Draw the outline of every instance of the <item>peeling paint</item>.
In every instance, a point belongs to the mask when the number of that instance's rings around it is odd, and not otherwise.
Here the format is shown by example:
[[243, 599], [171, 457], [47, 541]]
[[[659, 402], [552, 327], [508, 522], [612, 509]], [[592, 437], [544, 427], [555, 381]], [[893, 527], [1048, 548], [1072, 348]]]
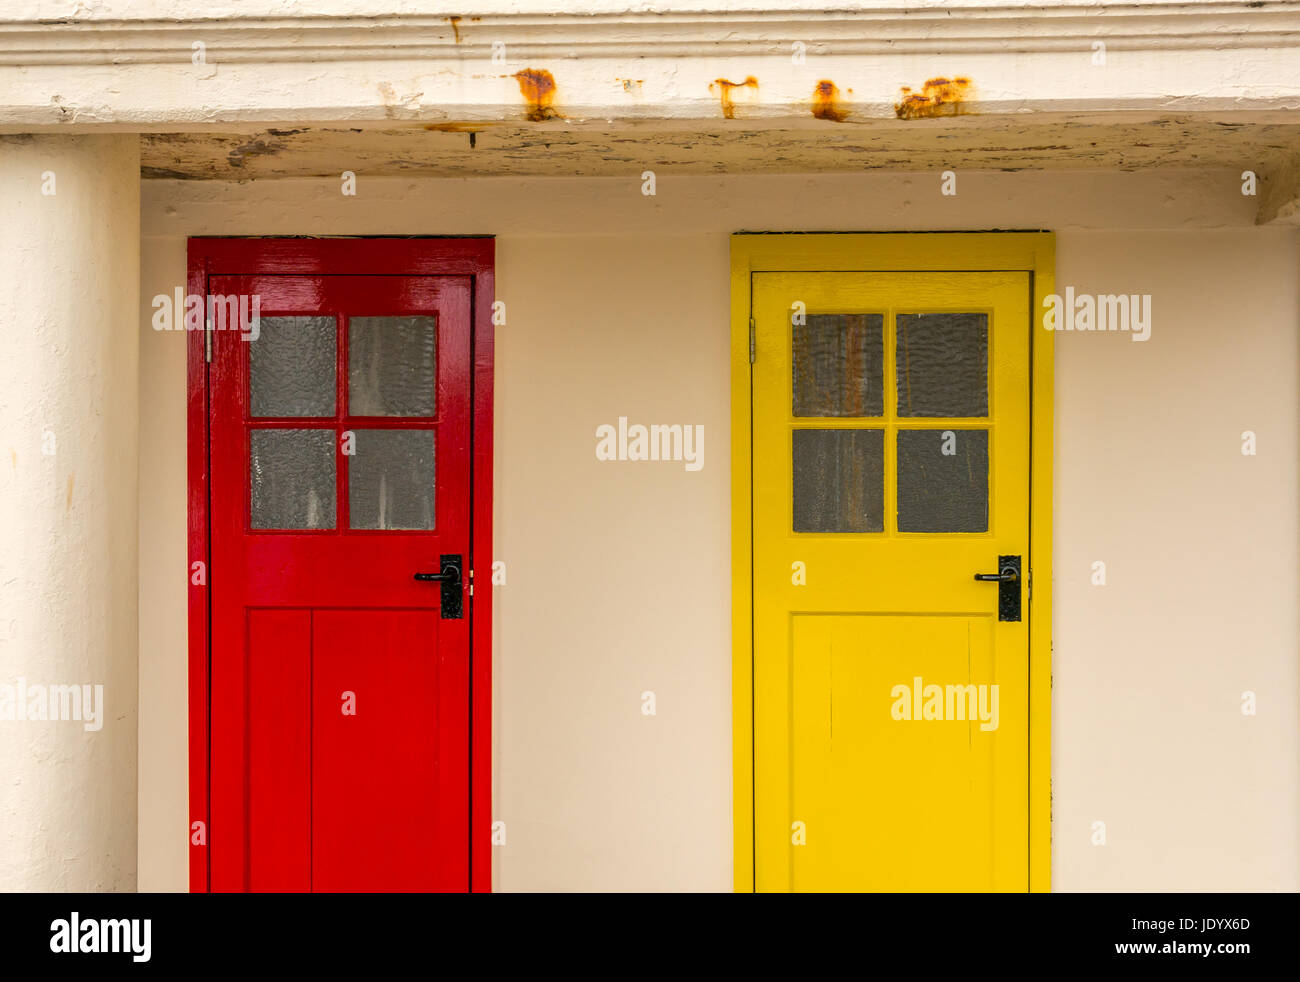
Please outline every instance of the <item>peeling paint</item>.
[[285, 149], [284, 144], [270, 142], [260, 139], [257, 139], [242, 143], [228, 152], [228, 159], [231, 165], [237, 167], [243, 167], [244, 158], [277, 154]]
[[[141, 165], [141, 179], [165, 179], [186, 180], [194, 177], [191, 173], [170, 168]], [[234, 164], [239, 167], [242, 162]]]
[[399, 83], [408, 91], [400, 95], [393, 83], [385, 81], [378, 83], [378, 90], [380, 94], [385, 116], [390, 119], [396, 119], [403, 115], [409, 117], [418, 113], [420, 109], [420, 100], [424, 91], [415, 90], [412, 82]]
[[630, 94], [640, 94], [644, 79], [616, 78], [615, 81], [621, 83], [623, 90]]
[[750, 89], [756, 93], [758, 89], [758, 81], [755, 76], [750, 75], [742, 82], [733, 82], [727, 79], [718, 78], [710, 86], [710, 92], [716, 92], [720, 97], [721, 106], [724, 118], [729, 119], [735, 119], [734, 90], [741, 88]]
[[[811, 118], [809, 85], [801, 109], [804, 125], [752, 128], [740, 122], [755, 106], [737, 105], [736, 122], [725, 122], [717, 115], [707, 129], [629, 129], [610, 122], [539, 127], [525, 118], [518, 102], [511, 122], [448, 116], [377, 127], [311, 127], [293, 137], [275, 138], [266, 130], [143, 134], [140, 139], [140, 173], [146, 180], [235, 180], [280, 177], [336, 177], [340, 158], [371, 175], [406, 173], [452, 177], [531, 175], [535, 176], [610, 175], [624, 171], [627, 159], [640, 160], [650, 145], [656, 156], [672, 160], [675, 173], [784, 173], [812, 171], [1022, 168], [1026, 170], [1134, 167], [1242, 168], [1239, 162], [1272, 160], [1282, 148], [1300, 146], [1300, 124], [1249, 124], [1230, 130], [1217, 121], [1168, 116], [1154, 120], [1100, 121], [1088, 113], [1042, 123], [1012, 115], [972, 114], [969, 127], [870, 117], [855, 103], [857, 89], [840, 88], [851, 115], [845, 124], [824, 123]], [[487, 156], [470, 146], [468, 131], [480, 128], [491, 139]], [[22, 138], [0, 136], [0, 153]], [[442, 137], [429, 125], [454, 135]]]
[[837, 86], [831, 80], [822, 80], [817, 83], [813, 93], [812, 106], [812, 114], [815, 118], [830, 120], [836, 122], [843, 122], [849, 114], [841, 100], [841, 96]]
[[896, 116], [901, 119], [931, 118], [946, 115], [955, 115], [960, 113], [971, 85], [970, 79], [963, 77], [949, 78], [932, 78], [925, 82], [920, 93], [916, 93], [908, 86], [901, 87], [901, 101], [895, 105]]
[[517, 80], [522, 95], [529, 104], [527, 119], [536, 122], [556, 118], [560, 114], [553, 108], [556, 92], [556, 84], [552, 73], [546, 70], [528, 68], [515, 73], [513, 77]]

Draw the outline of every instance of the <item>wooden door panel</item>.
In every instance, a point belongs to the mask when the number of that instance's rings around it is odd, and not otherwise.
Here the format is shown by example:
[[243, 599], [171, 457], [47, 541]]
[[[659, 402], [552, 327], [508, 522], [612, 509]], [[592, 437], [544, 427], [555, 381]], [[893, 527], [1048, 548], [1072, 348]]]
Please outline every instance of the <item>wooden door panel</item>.
[[258, 609], [248, 611], [247, 679], [248, 707], [248, 836], [247, 889], [258, 892], [298, 892], [311, 890], [311, 721], [310, 708], [312, 619], [310, 611], [299, 609]]
[[[463, 276], [212, 276], [210, 294], [260, 298], [260, 324], [248, 319], [212, 331], [211, 464], [212, 518], [212, 888], [219, 890], [465, 890], [469, 888], [471, 440], [471, 280]], [[438, 573], [442, 555], [461, 556], [461, 616], [442, 617], [442, 584], [414, 580], [415, 573]], [[262, 366], [256, 404], [251, 379], [253, 359]], [[385, 384], [410, 400], [388, 404]], [[283, 399], [266, 379], [286, 379]], [[343, 713], [344, 692], [356, 711]]]
[[[968, 687], [995, 681], [1002, 691], [1013, 691], [1020, 680], [998, 667], [993, 660], [993, 619], [988, 615], [939, 617], [797, 615], [793, 618], [792, 677], [793, 813], [809, 825], [807, 845], [791, 851], [793, 889], [899, 891], [1016, 889], [1014, 851], [1023, 844], [1025, 828], [1012, 813], [994, 823], [989, 803], [997, 799], [996, 776], [1007, 773], [1010, 761], [996, 759], [1010, 747], [989, 738], [990, 727], [1023, 727], [1023, 718], [1005, 718], [1002, 703], [982, 705]], [[965, 720], [924, 720], [927, 686], [938, 684]], [[919, 696], [923, 716], [897, 719], [911, 714]]]
[[[754, 753], [756, 886], [762, 890], [1022, 890], [1028, 888], [1028, 622], [999, 619], [998, 584], [976, 581], [973, 574], [998, 572], [1000, 555], [1018, 555], [1029, 570], [1029, 282], [1022, 273], [754, 273], [752, 280], [756, 359], [753, 366]], [[996, 729], [945, 714], [912, 722], [892, 713], [895, 689], [918, 680], [923, 696], [930, 685], [999, 700]], [[1023, 606], [1028, 584], [1017, 583]]]
[[316, 891], [462, 889], [467, 875], [463, 850], [447, 846], [466, 842], [469, 822], [462, 795], [467, 778], [468, 748], [464, 726], [449, 726], [447, 739], [439, 739], [448, 715], [457, 723], [457, 692], [463, 693], [466, 676], [464, 658], [440, 658], [439, 617], [435, 611], [317, 611], [313, 658], [313, 866]]

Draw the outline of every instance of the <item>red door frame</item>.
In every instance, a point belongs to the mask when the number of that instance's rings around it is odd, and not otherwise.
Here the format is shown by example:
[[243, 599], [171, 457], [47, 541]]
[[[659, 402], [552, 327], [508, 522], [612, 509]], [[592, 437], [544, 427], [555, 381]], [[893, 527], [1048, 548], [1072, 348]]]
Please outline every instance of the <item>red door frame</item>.
[[[470, 695], [470, 881], [473, 892], [491, 891], [491, 570], [494, 344], [492, 318], [494, 294], [494, 240], [489, 237], [437, 238], [193, 238], [188, 239], [187, 294], [207, 298], [209, 276], [270, 274], [407, 275], [467, 275], [472, 277], [472, 483], [470, 568], [483, 588], [474, 592], [469, 606], [471, 644]], [[191, 330], [187, 342], [188, 570], [198, 561], [209, 574], [197, 586], [191, 574], [188, 599], [190, 892], [209, 891], [210, 715], [210, 597], [209, 434], [208, 430], [209, 382], [204, 330]]]

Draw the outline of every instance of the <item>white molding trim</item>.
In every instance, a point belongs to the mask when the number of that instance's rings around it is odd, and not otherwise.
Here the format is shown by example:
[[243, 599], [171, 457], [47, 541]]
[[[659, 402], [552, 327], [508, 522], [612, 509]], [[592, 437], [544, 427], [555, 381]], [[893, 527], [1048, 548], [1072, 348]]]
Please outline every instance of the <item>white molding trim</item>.
[[1118, 51], [1181, 51], [1199, 49], [1300, 48], [1300, 3], [1295, 0], [1220, 0], [1199, 3], [1071, 4], [1027, 7], [1022, 4], [952, 7], [739, 11], [489, 14], [457, 17], [428, 15], [330, 16], [243, 16], [173, 19], [0, 20], [0, 66], [188, 64], [193, 40], [202, 40], [212, 60], [234, 63], [489, 59], [495, 41], [524, 58], [683, 58], [787, 55], [792, 41], [803, 41], [811, 54], [860, 55], [905, 55], [1085, 51], [1095, 39]]
[[[339, 15], [286, 15], [283, 0], [277, 14], [239, 12], [203, 18], [0, 20], [0, 133], [110, 129], [164, 132], [258, 124], [273, 126], [533, 122], [540, 127], [725, 126], [827, 126], [813, 111], [814, 89], [830, 81], [848, 109], [846, 127], [892, 120], [904, 86], [915, 92], [934, 77], [970, 79], [962, 107], [969, 126], [1021, 114], [1216, 113], [1262, 125], [1300, 123], [1300, 0], [1216, 0], [1205, 2], [971, 4], [816, 9], [817, 0], [781, 0], [781, 10], [734, 9], [749, 0], [715, 0], [719, 10], [644, 9], [612, 13], [612, 0], [583, 0], [592, 13], [363, 14], [397, 0], [328, 0]], [[518, 74], [526, 69], [552, 73], [555, 111], [529, 112]], [[178, 11], [183, 0], [120, 0]], [[207, 13], [228, 13], [226, 0], [211, 0]], [[203, 44], [202, 64], [191, 63], [194, 42]], [[805, 61], [792, 58], [796, 42], [804, 45]], [[504, 61], [492, 60], [496, 44], [504, 44]]]

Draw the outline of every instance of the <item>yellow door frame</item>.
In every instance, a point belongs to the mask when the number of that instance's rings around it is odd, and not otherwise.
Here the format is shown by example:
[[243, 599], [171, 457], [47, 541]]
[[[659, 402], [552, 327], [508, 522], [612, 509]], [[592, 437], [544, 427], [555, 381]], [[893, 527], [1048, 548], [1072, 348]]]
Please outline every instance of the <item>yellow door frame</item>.
[[731, 237], [731, 365], [732, 387], [733, 777], [734, 889], [751, 893], [755, 883], [754, 814], [752, 408], [751, 339], [752, 274], [761, 272], [920, 271], [1025, 271], [1031, 276], [1030, 592], [1027, 611], [1030, 624], [1029, 707], [1029, 867], [1031, 892], [1050, 891], [1051, 798], [1050, 794], [1053, 416], [1053, 332], [1035, 329], [1044, 298], [1054, 292], [1055, 240], [1050, 231], [960, 232], [791, 234], [739, 233]]

